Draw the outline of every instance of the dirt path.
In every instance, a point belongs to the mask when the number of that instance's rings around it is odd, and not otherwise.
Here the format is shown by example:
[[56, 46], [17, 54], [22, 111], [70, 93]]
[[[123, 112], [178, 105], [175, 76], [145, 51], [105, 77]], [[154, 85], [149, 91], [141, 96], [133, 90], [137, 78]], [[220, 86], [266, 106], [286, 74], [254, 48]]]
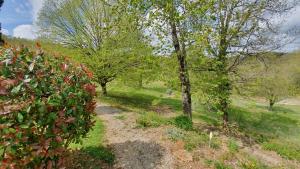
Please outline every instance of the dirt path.
[[[108, 145], [112, 148], [116, 156], [116, 163], [113, 168], [132, 169], [174, 169], [174, 161], [170, 151], [168, 147], [163, 144], [163, 134], [159, 128], [155, 129], [147, 130], [136, 128], [135, 119], [133, 113], [127, 112], [123, 112], [122, 110], [105, 105], [98, 105], [96, 109], [97, 114], [103, 119], [106, 127], [106, 141]], [[127, 119], [118, 119], [117, 116], [120, 116], [122, 114]]]

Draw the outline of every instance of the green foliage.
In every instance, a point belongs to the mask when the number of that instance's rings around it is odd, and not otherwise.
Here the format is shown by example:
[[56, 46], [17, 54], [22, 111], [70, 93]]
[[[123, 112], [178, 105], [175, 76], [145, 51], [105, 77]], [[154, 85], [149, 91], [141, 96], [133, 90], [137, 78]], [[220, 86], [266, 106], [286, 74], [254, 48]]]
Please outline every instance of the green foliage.
[[179, 128], [186, 130], [193, 130], [193, 124], [192, 120], [188, 117], [184, 115], [181, 115], [177, 117], [174, 120], [175, 127], [176, 126]]
[[67, 58], [48, 56], [41, 54], [39, 44], [37, 44], [38, 49], [37, 53], [29, 51], [27, 48], [1, 48], [0, 63], [1, 73], [0, 82], [0, 106], [1, 110], [0, 119], [0, 141], [3, 151], [1, 157], [1, 167], [7, 166], [35, 168], [36, 167], [58, 167], [63, 165], [63, 155], [66, 151], [69, 144], [73, 142], [79, 142], [81, 138], [86, 136], [93, 124], [93, 120], [95, 103], [92, 98], [95, 96], [95, 86], [90, 82], [91, 73], [83, 66], [70, 62]]
[[[66, 46], [79, 49], [81, 54], [73, 58], [84, 64], [94, 73], [94, 81], [101, 85], [103, 94], [107, 95], [106, 84], [116, 79], [117, 76], [121, 77], [125, 74], [128, 81], [137, 74], [139, 76], [145, 73], [150, 74], [145, 77], [150, 77], [151, 73], [147, 72], [155, 72], [149, 68], [150, 64], [148, 60], [152, 54], [152, 50], [142, 32], [137, 22], [139, 19], [136, 15], [136, 11], [127, 5], [128, 2], [121, 3], [111, 3], [101, 0], [70, 0], [60, 4], [55, 0], [47, 0], [40, 13], [38, 24], [42, 30], [41, 33], [43, 34], [53, 42], [58, 41]], [[63, 19], [67, 24], [61, 22]]]
[[282, 100], [294, 95], [296, 93], [295, 89], [296, 87], [293, 81], [294, 77], [295, 68], [285, 66], [289, 59], [284, 57], [289, 57], [284, 55], [282, 56], [270, 53], [260, 56], [265, 58], [265, 64], [260, 64], [253, 58], [249, 58], [239, 69], [241, 76], [251, 78], [251, 79], [240, 85], [238, 85], [238, 89], [241, 94], [257, 97], [262, 97], [269, 102], [269, 110], [273, 109], [274, 104]]
[[163, 117], [162, 117], [155, 112], [144, 112], [146, 113], [142, 113], [138, 118], [136, 122], [137, 122], [139, 128], [140, 127], [144, 127], [142, 128], [149, 127], [158, 127], [162, 125], [168, 124], [168, 120]]

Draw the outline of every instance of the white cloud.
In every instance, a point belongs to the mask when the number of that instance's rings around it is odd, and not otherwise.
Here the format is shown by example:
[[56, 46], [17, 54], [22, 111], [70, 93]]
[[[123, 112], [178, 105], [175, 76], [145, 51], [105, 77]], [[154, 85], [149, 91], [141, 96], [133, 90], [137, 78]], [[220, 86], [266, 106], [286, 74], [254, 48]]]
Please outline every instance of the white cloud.
[[31, 12], [32, 16], [32, 24], [30, 24], [20, 25], [15, 28], [14, 28], [13, 32], [13, 36], [15, 37], [29, 39], [36, 39], [37, 37], [38, 28], [35, 24], [38, 18], [39, 11], [40, 11], [43, 6], [43, 4], [45, 0], [27, 0], [29, 1], [24, 4], [28, 7], [29, 6], [33, 7]]
[[3, 29], [1, 30], [2, 34], [7, 35], [9, 35], [9, 31], [7, 29]]
[[36, 36], [36, 32], [37, 28], [35, 26], [28, 24], [30, 25], [20, 25], [15, 28], [14, 28], [13, 32], [13, 36], [15, 37], [29, 39], [34, 39], [38, 36]]
[[44, 0], [29, 0], [30, 5], [31, 3], [32, 9], [32, 13], [33, 21], [35, 22], [37, 20], [39, 12], [43, 6]]

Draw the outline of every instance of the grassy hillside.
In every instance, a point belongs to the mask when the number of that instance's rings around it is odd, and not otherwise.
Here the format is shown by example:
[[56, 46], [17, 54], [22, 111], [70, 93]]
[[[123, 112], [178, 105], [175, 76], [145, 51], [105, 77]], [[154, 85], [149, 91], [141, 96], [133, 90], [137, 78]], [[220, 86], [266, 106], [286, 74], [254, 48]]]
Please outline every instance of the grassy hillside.
[[[253, 99], [247, 98], [243, 98], [239, 96], [234, 96], [232, 99], [233, 105], [230, 111], [230, 120], [233, 130], [236, 130], [236, 133], [231, 133], [237, 137], [243, 139], [250, 144], [260, 144], [264, 149], [274, 151], [286, 158], [300, 161], [300, 105], [291, 106], [285, 105], [276, 105], [273, 111], [269, 111], [267, 104], [263, 102], [259, 102]], [[168, 89], [160, 83], [154, 83], [149, 85], [142, 89], [132, 88], [115, 83], [110, 85], [109, 90], [109, 95], [106, 97], [99, 96], [100, 102], [106, 102], [125, 109], [133, 110], [140, 113], [157, 111], [159, 113], [161, 109], [176, 113], [172, 116], [181, 115], [181, 109], [180, 94], [176, 92], [171, 95], [167, 95]], [[211, 126], [213, 129], [216, 126], [221, 126], [220, 121], [221, 117], [218, 113], [208, 109], [205, 105], [202, 105], [194, 102], [193, 120], [196, 125], [205, 126]]]

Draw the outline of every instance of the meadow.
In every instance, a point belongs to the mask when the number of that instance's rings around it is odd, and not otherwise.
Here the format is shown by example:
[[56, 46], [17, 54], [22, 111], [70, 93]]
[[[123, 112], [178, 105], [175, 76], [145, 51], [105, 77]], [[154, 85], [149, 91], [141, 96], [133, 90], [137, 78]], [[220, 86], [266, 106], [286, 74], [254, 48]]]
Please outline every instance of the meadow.
[[[209, 109], [205, 104], [194, 103], [193, 118], [194, 127], [186, 136], [180, 135], [186, 131], [181, 131], [182, 126], [187, 125], [184, 123], [178, 125], [175, 121], [176, 117], [181, 115], [180, 93], [175, 91], [170, 95], [168, 92], [168, 88], [159, 82], [148, 84], [141, 88], [137, 88], [129, 87], [119, 82], [116, 82], [109, 85], [109, 92], [108, 96], [98, 96], [99, 102], [109, 104], [125, 111], [132, 111], [137, 115], [136, 125], [145, 129], [150, 128], [164, 126], [175, 126], [174, 130], [167, 131], [170, 140], [178, 140], [183, 139], [185, 143], [185, 150], [192, 151], [208, 144], [209, 130], [216, 134], [216, 140], [214, 144], [215, 148], [220, 149], [221, 144], [225, 142], [232, 153], [238, 156], [246, 156], [239, 154], [239, 149], [259, 145], [264, 150], [277, 153], [284, 159], [295, 161], [300, 161], [299, 141], [300, 137], [300, 105], [276, 105], [272, 111], [268, 109], [268, 103], [254, 98], [247, 98], [236, 95], [232, 97], [232, 106], [230, 110], [230, 120], [232, 131], [229, 133], [223, 133], [222, 128], [222, 124], [220, 123], [221, 115], [214, 111]], [[106, 129], [99, 131], [96, 126], [96, 130], [92, 132], [88, 138], [83, 141], [83, 146], [85, 147], [98, 140], [102, 140], [97, 136], [102, 136]], [[251, 162], [244, 165], [250, 167], [252, 165], [257, 168], [268, 168], [268, 163], [262, 161], [254, 155], [254, 157], [247, 157]], [[211, 164], [207, 164], [208, 166], [212, 165], [217, 168], [227, 167], [230, 168], [235, 165], [226, 164], [224, 161], [212, 160]], [[127, 118], [126, 114], [116, 116], [116, 118], [122, 120]], [[243, 147], [240, 146], [238, 142], [243, 142]], [[94, 149], [96, 154], [100, 150]], [[189, 139], [180, 138], [188, 136]], [[286, 168], [290, 168], [287, 166], [280, 166]], [[208, 162], [210, 157], [206, 157]]]

